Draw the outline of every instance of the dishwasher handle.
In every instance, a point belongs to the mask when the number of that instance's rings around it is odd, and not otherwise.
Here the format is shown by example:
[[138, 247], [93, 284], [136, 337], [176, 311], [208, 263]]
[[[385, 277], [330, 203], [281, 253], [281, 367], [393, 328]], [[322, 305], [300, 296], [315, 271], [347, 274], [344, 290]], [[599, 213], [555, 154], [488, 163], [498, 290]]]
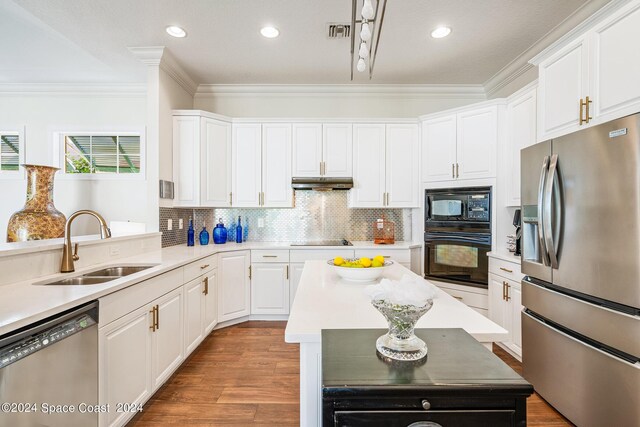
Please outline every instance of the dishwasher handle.
[[93, 301], [54, 315], [32, 324], [26, 326], [15, 331], [0, 336], [0, 351], [5, 347], [9, 346], [17, 342], [52, 328], [69, 320], [85, 314], [97, 324], [99, 319], [98, 301]]

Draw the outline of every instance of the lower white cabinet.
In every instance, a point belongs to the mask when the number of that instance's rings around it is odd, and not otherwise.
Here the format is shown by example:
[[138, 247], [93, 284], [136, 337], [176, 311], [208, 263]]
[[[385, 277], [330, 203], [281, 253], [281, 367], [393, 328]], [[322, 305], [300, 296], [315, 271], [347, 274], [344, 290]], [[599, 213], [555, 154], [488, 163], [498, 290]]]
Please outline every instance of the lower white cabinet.
[[184, 324], [185, 328], [185, 357], [191, 353], [204, 339], [213, 329], [217, 323], [217, 270], [214, 269], [209, 272], [189, 282], [184, 285], [185, 315], [185, 320]]
[[290, 268], [288, 263], [254, 263], [252, 267], [251, 292], [251, 314], [289, 314], [289, 278]]
[[477, 312], [488, 318], [488, 309], [489, 305], [488, 300], [488, 293], [486, 289], [463, 285], [441, 282], [433, 282], [440, 288], [452, 296], [468, 306]]
[[203, 291], [203, 322], [204, 338], [214, 329], [218, 322], [218, 274], [216, 268], [205, 277], [204, 284], [205, 289]]
[[508, 331], [508, 338], [499, 344], [515, 355], [521, 358], [522, 352], [521, 313], [523, 309], [521, 301], [521, 285], [520, 281], [522, 277], [518, 264], [490, 258], [489, 277], [489, 318], [493, 321], [501, 326]]
[[183, 346], [183, 288], [179, 287], [128, 314], [99, 330], [99, 404], [109, 404], [112, 411], [100, 414], [99, 421], [101, 426], [110, 426], [123, 425], [134, 413], [118, 413], [115, 409], [118, 403], [144, 403], [157, 388], [168, 378], [184, 359]]
[[250, 315], [250, 279], [250, 251], [246, 250], [242, 251], [228, 252], [219, 254], [218, 259], [218, 321], [223, 322], [239, 318]]

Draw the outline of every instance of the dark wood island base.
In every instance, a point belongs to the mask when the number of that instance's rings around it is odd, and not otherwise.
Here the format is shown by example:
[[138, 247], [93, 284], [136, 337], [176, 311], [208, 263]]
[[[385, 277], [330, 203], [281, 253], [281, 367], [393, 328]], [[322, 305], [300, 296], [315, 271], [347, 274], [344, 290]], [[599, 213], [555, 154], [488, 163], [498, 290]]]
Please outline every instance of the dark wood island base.
[[375, 349], [375, 339], [388, 331], [381, 329], [362, 330], [322, 330], [322, 384], [323, 426], [328, 426], [443, 427], [475, 427], [526, 426], [526, 400], [533, 392], [533, 387], [496, 356], [461, 329], [416, 329], [416, 334], [428, 344], [427, 358], [414, 362], [392, 361], [381, 356]]

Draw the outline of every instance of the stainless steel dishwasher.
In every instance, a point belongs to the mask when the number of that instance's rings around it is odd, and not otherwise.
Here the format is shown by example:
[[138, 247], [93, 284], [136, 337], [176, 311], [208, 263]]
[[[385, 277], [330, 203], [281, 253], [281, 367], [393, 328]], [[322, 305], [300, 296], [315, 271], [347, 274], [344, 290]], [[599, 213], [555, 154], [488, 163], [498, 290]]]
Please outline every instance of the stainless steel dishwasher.
[[42, 320], [0, 337], [0, 426], [98, 426], [97, 404], [98, 393], [98, 301], [93, 301]]

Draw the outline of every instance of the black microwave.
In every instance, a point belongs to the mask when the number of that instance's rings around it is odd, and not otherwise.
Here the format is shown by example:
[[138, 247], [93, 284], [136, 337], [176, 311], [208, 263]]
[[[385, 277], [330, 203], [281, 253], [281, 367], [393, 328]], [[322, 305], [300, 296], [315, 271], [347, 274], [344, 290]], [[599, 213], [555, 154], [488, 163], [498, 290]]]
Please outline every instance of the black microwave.
[[468, 187], [464, 188], [434, 189], [425, 189], [425, 224], [427, 229], [435, 223], [474, 223], [478, 225], [485, 224], [490, 226], [491, 218], [491, 187]]

